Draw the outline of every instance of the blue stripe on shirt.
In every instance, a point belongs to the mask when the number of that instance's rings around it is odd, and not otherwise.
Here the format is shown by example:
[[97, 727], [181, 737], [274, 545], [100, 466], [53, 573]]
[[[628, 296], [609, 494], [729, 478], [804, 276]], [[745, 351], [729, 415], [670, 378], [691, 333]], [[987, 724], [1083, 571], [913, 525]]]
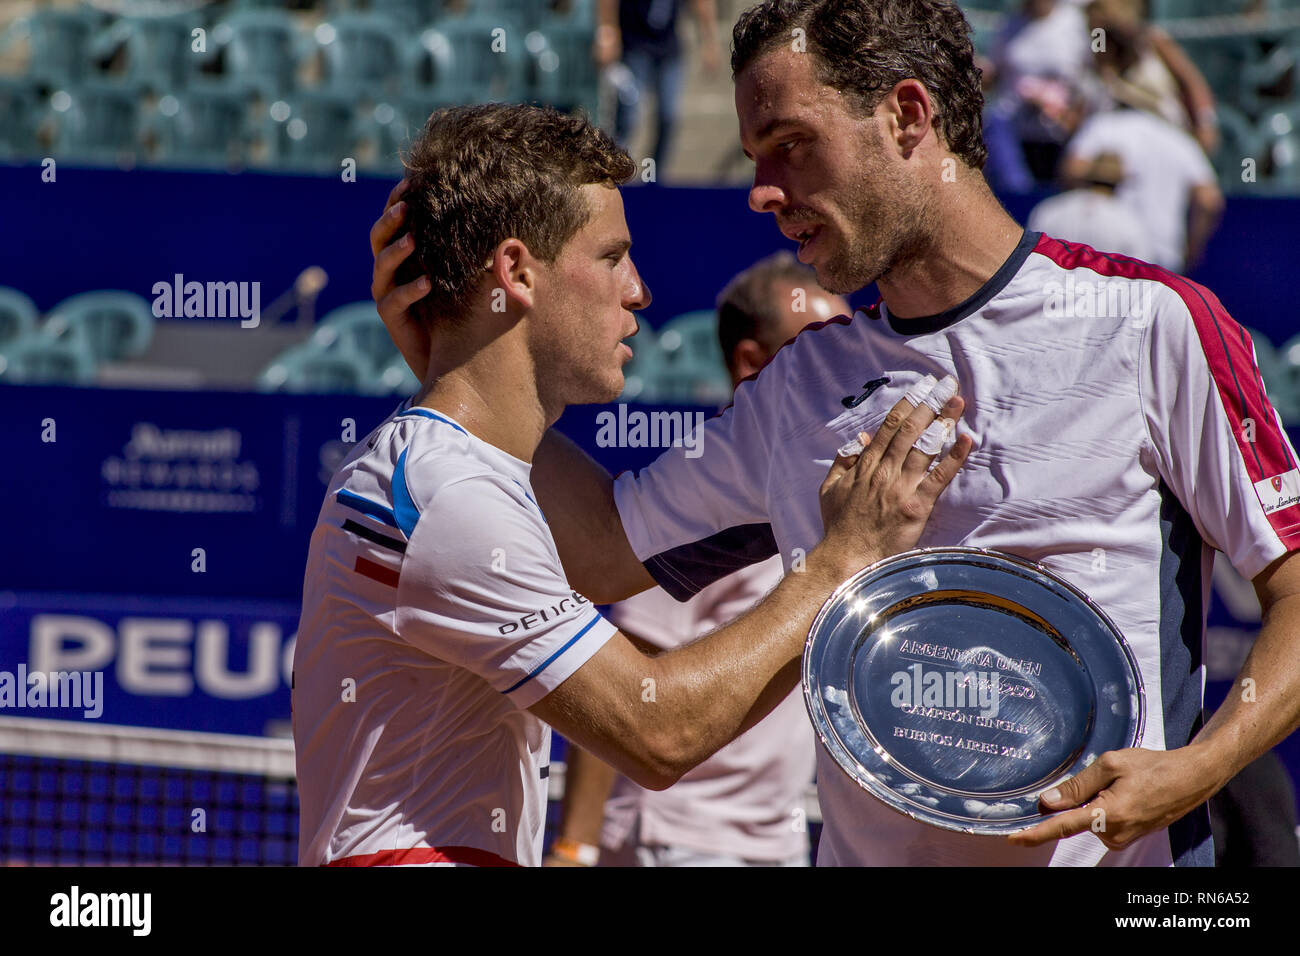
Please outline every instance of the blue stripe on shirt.
[[391, 527], [398, 528], [399, 526], [393, 512], [385, 506], [342, 488], [336, 495], [336, 501], [345, 506], [374, 518]]
[[597, 610], [591, 620], [567, 642], [543, 662], [505, 691], [506, 694], [512, 693], [524, 684], [542, 672], [562, 654], [581, 638], [585, 633], [601, 620], [601, 615]]

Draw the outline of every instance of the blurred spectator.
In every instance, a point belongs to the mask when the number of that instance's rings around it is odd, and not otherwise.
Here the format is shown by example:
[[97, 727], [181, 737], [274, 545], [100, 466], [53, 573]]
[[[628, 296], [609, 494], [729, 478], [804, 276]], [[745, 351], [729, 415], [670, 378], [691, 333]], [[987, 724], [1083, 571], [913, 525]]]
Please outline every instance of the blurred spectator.
[[[656, 114], [651, 149], [657, 178], [662, 176], [671, 148], [685, 76], [677, 25], [683, 0], [598, 0], [594, 56], [598, 67], [616, 72], [612, 84], [619, 91], [614, 123], [614, 136], [623, 148], [629, 148], [652, 89], [656, 103]], [[714, 0], [690, 0], [697, 23], [701, 63], [710, 77], [718, 70], [720, 61]]]
[[1090, 29], [1104, 31], [1101, 38], [1104, 42], [1096, 52], [1095, 66], [1105, 85], [1113, 91], [1123, 89], [1130, 98], [1144, 97], [1146, 109], [1191, 132], [1206, 152], [1212, 154], [1218, 147], [1218, 128], [1214, 94], [1205, 77], [1175, 40], [1162, 30], [1143, 21], [1141, 0], [1093, 0], [1088, 9]]
[[995, 43], [991, 60], [982, 62], [984, 84], [992, 91], [984, 122], [989, 158], [986, 172], [995, 188], [1022, 191], [1053, 181], [1064, 142], [1077, 123], [1087, 100], [1091, 56], [1085, 15], [1076, 4], [1062, 0], [1025, 0], [1020, 13], [1010, 17]]
[[1130, 207], [1146, 227], [1153, 262], [1179, 273], [1195, 268], [1222, 214], [1225, 202], [1214, 171], [1199, 144], [1184, 130], [1153, 114], [1129, 104], [1143, 99], [1117, 88], [1118, 107], [1090, 115], [1070, 142], [1062, 167], [1062, 178], [1069, 187], [1085, 182], [1092, 163], [1104, 152], [1118, 155], [1124, 173], [1115, 197]]
[[1116, 197], [1115, 192], [1123, 177], [1122, 159], [1114, 152], [1102, 152], [1092, 159], [1082, 171], [1077, 187], [1043, 200], [1029, 214], [1027, 228], [1067, 241], [1080, 242], [1100, 251], [1115, 252], [1146, 261], [1152, 259], [1151, 244], [1144, 226], [1130, 207]]
[[[563, 819], [548, 865], [599, 862], [608, 866], [805, 866], [810, 864], [803, 796], [815, 770], [815, 741], [800, 689], [796, 689], [765, 718], [663, 792], [645, 790], [571, 744], [568, 752]], [[733, 279], [719, 297], [719, 337], [734, 386], [761, 368], [779, 348], [809, 322], [849, 312], [848, 303], [818, 287], [814, 273], [784, 251], [757, 263]], [[719, 580], [682, 604], [657, 587], [611, 607], [607, 617], [649, 654], [687, 644], [744, 614], [782, 579], [782, 562], [778, 555]]]

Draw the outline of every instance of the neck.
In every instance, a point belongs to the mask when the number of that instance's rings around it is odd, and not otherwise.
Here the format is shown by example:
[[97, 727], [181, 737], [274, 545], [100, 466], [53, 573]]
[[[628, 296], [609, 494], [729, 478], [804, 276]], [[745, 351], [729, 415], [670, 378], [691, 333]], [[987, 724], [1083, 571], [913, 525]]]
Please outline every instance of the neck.
[[471, 318], [465, 326], [486, 330], [477, 338], [450, 334], [432, 335], [430, 366], [422, 389], [412, 403], [446, 414], [478, 438], [519, 459], [530, 462], [547, 428], [557, 420], [564, 407], [554, 408], [539, 392], [536, 372], [526, 345], [526, 321], [517, 321], [502, 333], [492, 329], [493, 319], [482, 316]]
[[936, 209], [936, 227], [922, 248], [895, 266], [878, 280], [878, 288], [892, 316], [901, 319], [934, 315], [959, 304], [971, 296], [992, 277], [1012, 253], [1023, 236], [1024, 229], [1005, 212], [978, 171], [966, 170], [956, 184], [943, 184], [941, 189], [951, 191]]

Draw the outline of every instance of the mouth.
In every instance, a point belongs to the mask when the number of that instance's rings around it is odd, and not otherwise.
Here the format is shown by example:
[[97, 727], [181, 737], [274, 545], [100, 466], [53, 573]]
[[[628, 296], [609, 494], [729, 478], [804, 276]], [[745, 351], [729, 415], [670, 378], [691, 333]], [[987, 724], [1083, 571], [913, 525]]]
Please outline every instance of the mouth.
[[811, 226], [804, 229], [795, 237], [799, 244], [796, 258], [805, 265], [810, 264], [812, 258], [811, 247], [819, 240], [822, 230], [820, 226]]
[[822, 225], [818, 223], [792, 223], [782, 227], [781, 231], [786, 237], [799, 244], [797, 258], [802, 262], [807, 263], [806, 255], [809, 248], [816, 240], [822, 230]]

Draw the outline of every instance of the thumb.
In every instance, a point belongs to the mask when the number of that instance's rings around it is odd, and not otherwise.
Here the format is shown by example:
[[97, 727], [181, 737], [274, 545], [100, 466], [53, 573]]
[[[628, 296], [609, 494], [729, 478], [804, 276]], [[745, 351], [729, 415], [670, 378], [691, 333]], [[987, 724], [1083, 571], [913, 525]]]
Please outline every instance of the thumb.
[[1097, 760], [1081, 772], [1057, 785], [1040, 796], [1041, 803], [1050, 810], [1060, 810], [1083, 805], [1117, 778], [1116, 774], [1104, 768], [1101, 761]]

